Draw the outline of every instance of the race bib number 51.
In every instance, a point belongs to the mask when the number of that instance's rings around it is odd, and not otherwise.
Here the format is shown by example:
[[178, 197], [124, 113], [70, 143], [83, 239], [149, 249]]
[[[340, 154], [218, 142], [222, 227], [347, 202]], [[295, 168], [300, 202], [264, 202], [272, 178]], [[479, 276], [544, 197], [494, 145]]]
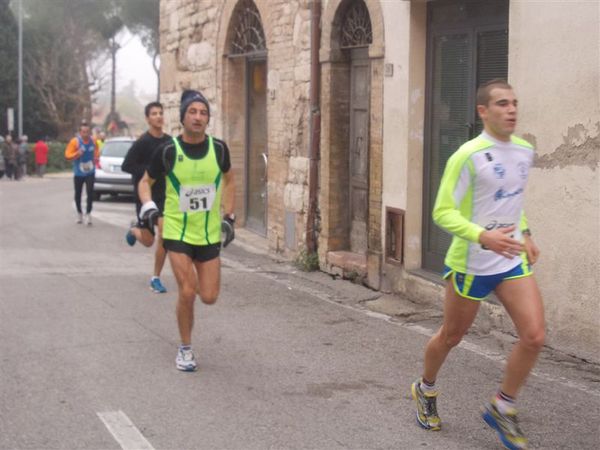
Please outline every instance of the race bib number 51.
[[185, 213], [194, 212], [203, 212], [211, 210], [213, 204], [216, 196], [216, 187], [213, 183], [209, 185], [181, 186], [180, 191], [179, 201], [180, 210]]

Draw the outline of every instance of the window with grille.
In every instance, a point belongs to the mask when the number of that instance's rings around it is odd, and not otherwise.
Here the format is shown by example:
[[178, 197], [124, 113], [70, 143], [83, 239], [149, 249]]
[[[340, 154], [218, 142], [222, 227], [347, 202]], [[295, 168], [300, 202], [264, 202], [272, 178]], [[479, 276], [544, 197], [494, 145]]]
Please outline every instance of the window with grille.
[[241, 55], [260, 55], [266, 53], [266, 42], [260, 14], [253, 1], [249, 0], [241, 0], [236, 7], [234, 12], [235, 22], [233, 26], [232, 33], [233, 33], [231, 42], [230, 55], [240, 56]]
[[369, 46], [372, 42], [372, 30], [369, 12], [363, 0], [356, 0], [350, 4], [344, 15], [341, 30], [341, 48], [348, 49]]

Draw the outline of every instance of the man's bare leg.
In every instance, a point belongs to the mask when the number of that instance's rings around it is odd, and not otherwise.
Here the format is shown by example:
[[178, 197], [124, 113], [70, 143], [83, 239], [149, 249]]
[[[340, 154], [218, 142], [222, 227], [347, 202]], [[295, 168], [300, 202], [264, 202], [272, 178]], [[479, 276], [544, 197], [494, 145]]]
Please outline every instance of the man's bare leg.
[[467, 299], [457, 294], [453, 286], [453, 282], [449, 280], [446, 286], [444, 304], [444, 316], [442, 325], [435, 335], [431, 338], [426, 347], [424, 361], [423, 378], [431, 383], [435, 382], [437, 375], [447, 356], [452, 348], [458, 345], [472, 324], [477, 314], [480, 304], [480, 302]]
[[199, 296], [204, 304], [214, 304], [218, 297], [220, 290], [220, 258], [218, 257], [205, 262], [194, 262], [198, 276], [196, 288]]
[[412, 396], [416, 403], [417, 409], [417, 421], [424, 429], [436, 431], [441, 429], [441, 421], [437, 412], [437, 391], [434, 386], [439, 371], [451, 349], [459, 343], [472, 324], [478, 311], [480, 302], [463, 298], [455, 290], [454, 283], [451, 278], [446, 285], [444, 304], [444, 316], [442, 325], [435, 335], [429, 340], [425, 350], [424, 365], [422, 378], [412, 383], [411, 388]]
[[158, 221], [158, 232], [155, 239], [156, 241], [155, 257], [154, 264], [154, 277], [160, 277], [163, 268], [166, 260], [166, 251], [163, 246], [162, 232], [163, 226], [163, 218], [161, 217]]
[[181, 341], [182, 345], [191, 345], [191, 337], [194, 321], [194, 305], [196, 294], [196, 271], [191, 258], [186, 254], [168, 251], [170, 263], [178, 285], [178, 299], [176, 308], [176, 312]]
[[146, 247], [150, 247], [153, 245], [155, 238], [151, 232], [145, 228], [140, 228], [135, 226], [130, 229], [131, 234], [135, 235], [136, 240]]
[[515, 398], [535, 364], [544, 343], [545, 335], [545, 324], [543, 304], [540, 292], [535, 277], [531, 275], [526, 277], [503, 281], [496, 289], [496, 293], [513, 321], [515, 325], [519, 339], [513, 348], [507, 362], [505, 373], [501, 388], [502, 392], [513, 398]]

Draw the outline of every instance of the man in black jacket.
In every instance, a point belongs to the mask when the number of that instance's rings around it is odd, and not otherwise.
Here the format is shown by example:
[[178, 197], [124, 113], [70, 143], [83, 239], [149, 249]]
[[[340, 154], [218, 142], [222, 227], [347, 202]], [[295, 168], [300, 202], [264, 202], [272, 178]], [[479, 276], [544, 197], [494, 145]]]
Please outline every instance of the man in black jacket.
[[[122, 166], [122, 170], [131, 174], [134, 187], [134, 192], [136, 204], [136, 217], [139, 216], [141, 205], [138, 194], [138, 185], [144, 174], [155, 152], [164, 143], [171, 140], [170, 136], [162, 131], [164, 122], [162, 104], [158, 102], [152, 102], [145, 106], [145, 114], [149, 129], [134, 143], [126, 156]], [[162, 216], [158, 221], [158, 233], [154, 264], [154, 272], [150, 282], [150, 289], [157, 293], [165, 293], [166, 289], [160, 281], [160, 275], [166, 259], [166, 253], [162, 241]], [[132, 246], [139, 240], [142, 244], [148, 247], [154, 243], [154, 236], [145, 225], [138, 222], [132, 226], [126, 235], [126, 242]], [[161, 215], [164, 207], [165, 193], [164, 181], [155, 183], [152, 187], [152, 198], [158, 207]]]

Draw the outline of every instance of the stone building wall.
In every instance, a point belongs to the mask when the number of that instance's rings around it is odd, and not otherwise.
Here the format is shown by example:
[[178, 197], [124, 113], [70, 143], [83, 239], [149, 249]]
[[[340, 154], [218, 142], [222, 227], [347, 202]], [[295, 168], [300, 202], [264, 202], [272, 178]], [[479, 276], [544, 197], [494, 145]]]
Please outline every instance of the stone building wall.
[[547, 2], [542, 6], [512, 1], [510, 12], [509, 78], [520, 99], [520, 121], [518, 133], [536, 146], [536, 156], [529, 180], [525, 209], [536, 241], [541, 251], [540, 261], [535, 266], [536, 274], [544, 299], [547, 324], [547, 340], [552, 346], [595, 362], [600, 362], [600, 305], [599, 301], [600, 281], [600, 65], [600, 5], [596, 2]]
[[[303, 247], [305, 239], [305, 218], [308, 200], [309, 91], [310, 75], [310, 2], [306, 0], [256, 0], [255, 4], [260, 14], [266, 40], [268, 77], [267, 84], [267, 135], [269, 160], [268, 171], [268, 204], [267, 237], [271, 250], [287, 253]], [[229, 30], [234, 17], [237, 0], [161, 0], [161, 100], [165, 106], [166, 130], [173, 133], [180, 133], [179, 114], [179, 102], [181, 91], [186, 88], [198, 89], [207, 97], [211, 106], [211, 121], [208, 132], [224, 139], [230, 147], [237, 187], [236, 210], [243, 226], [245, 194], [245, 123], [239, 111], [244, 107], [244, 65], [228, 57], [230, 42]]]

